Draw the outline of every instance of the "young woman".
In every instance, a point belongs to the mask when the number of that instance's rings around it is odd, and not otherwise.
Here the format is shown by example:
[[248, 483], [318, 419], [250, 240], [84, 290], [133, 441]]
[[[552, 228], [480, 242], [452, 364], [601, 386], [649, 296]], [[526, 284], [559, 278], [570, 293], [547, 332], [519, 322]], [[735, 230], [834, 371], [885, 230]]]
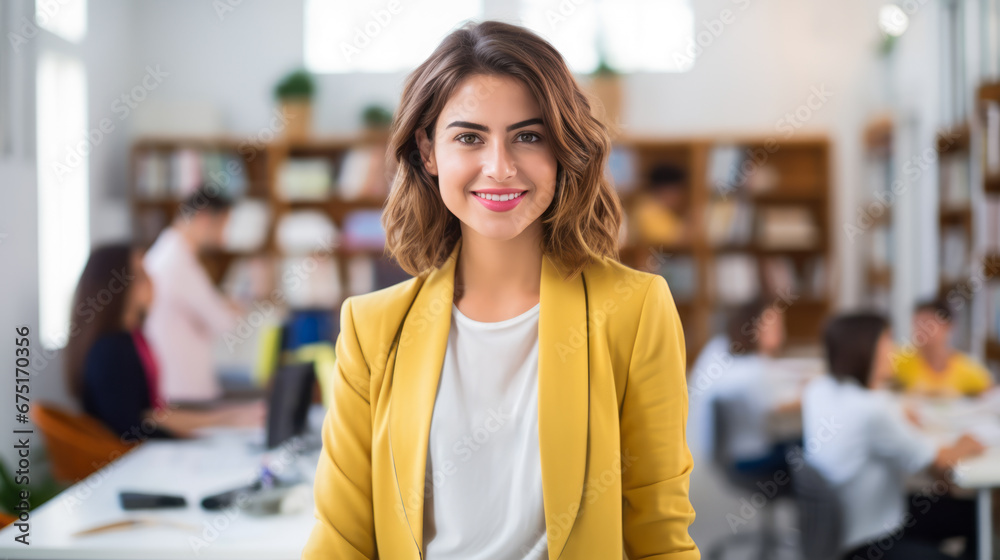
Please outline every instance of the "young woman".
[[187, 436], [196, 428], [213, 425], [261, 425], [265, 411], [260, 403], [232, 406], [212, 411], [185, 411], [169, 407], [160, 396], [157, 361], [142, 335], [141, 324], [152, 298], [153, 287], [142, 265], [142, 252], [126, 244], [114, 244], [101, 247], [91, 252], [76, 289], [70, 323], [70, 337], [65, 350], [65, 361], [71, 393], [82, 402], [84, 411], [102, 422], [124, 441], [139, 442], [151, 437]]
[[592, 116], [590, 104], [556, 49], [533, 33], [517, 26], [487, 20], [455, 30], [407, 79], [393, 127], [390, 155], [399, 166], [383, 216], [389, 251], [415, 278], [373, 293], [349, 298], [342, 307], [333, 402], [324, 425], [324, 444], [315, 481], [317, 523], [303, 553], [303, 558], [484, 559], [586, 559], [615, 557], [693, 559], [701, 557], [687, 530], [695, 515], [687, 494], [692, 461], [685, 439], [686, 403], [684, 333], [664, 278], [617, 263], [617, 239], [622, 214], [619, 199], [604, 174], [610, 143], [607, 128]]
[[883, 391], [893, 376], [892, 362], [893, 344], [887, 322], [881, 317], [870, 313], [836, 317], [826, 327], [824, 338], [830, 374], [810, 382], [803, 399], [803, 438], [806, 444], [805, 459], [822, 473], [838, 492], [843, 509], [844, 529], [842, 549], [844, 559], [869, 558], [916, 560], [953, 558], [940, 552], [937, 547], [944, 538], [966, 536], [965, 558], [976, 558], [975, 519], [974, 501], [951, 499], [943, 479], [935, 483], [930, 496], [914, 495], [907, 500], [905, 476], [929, 468], [936, 477], [955, 467], [959, 460], [982, 452], [983, 446], [967, 434], [948, 446], [938, 446], [921, 435], [907, 420], [903, 409]]

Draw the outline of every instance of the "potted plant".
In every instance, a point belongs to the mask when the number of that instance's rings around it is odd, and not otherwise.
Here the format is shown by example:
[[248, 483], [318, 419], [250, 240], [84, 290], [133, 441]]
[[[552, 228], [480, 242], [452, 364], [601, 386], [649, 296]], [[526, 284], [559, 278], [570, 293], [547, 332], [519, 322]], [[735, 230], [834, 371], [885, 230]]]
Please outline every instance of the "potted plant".
[[284, 129], [286, 138], [300, 139], [308, 136], [311, 129], [312, 107], [312, 100], [315, 90], [315, 85], [313, 77], [309, 72], [300, 69], [292, 72], [279, 82], [275, 89], [275, 95], [279, 102], [281, 111], [287, 121]]
[[600, 47], [598, 65], [590, 77], [590, 91], [596, 97], [597, 105], [594, 109], [594, 115], [608, 126], [610, 130], [615, 131], [620, 129], [620, 119], [623, 96], [621, 74], [608, 64], [604, 49]]

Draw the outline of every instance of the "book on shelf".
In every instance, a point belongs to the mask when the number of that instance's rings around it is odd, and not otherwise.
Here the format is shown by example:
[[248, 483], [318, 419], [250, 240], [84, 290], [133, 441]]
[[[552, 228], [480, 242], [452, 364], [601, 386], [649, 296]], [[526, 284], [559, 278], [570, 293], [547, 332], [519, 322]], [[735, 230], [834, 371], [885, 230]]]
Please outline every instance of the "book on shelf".
[[994, 341], [1000, 341], [1000, 280], [995, 280], [987, 285], [985, 291], [985, 304], [987, 320], [987, 334], [988, 338]]
[[759, 278], [755, 259], [750, 254], [738, 253], [717, 256], [715, 263], [715, 271], [713, 279], [715, 297], [717, 301], [725, 305], [737, 305], [745, 302], [757, 296], [760, 292]]
[[384, 198], [388, 193], [388, 186], [385, 175], [385, 166], [384, 162], [385, 146], [372, 145], [350, 149], [345, 155], [341, 163], [336, 185], [337, 195], [346, 200], [353, 200], [363, 198]]
[[878, 270], [882, 270], [890, 268], [894, 260], [892, 228], [887, 224], [874, 226], [871, 231], [871, 237], [869, 246], [868, 267]]
[[762, 291], [780, 296], [790, 295], [795, 297], [792, 303], [803, 298], [811, 300], [820, 300], [826, 297], [827, 287], [827, 276], [826, 259], [822, 256], [818, 256], [805, 260], [799, 269], [791, 257], [781, 256], [774, 256], [761, 259], [761, 271], [764, 283]]
[[741, 246], [749, 244], [752, 239], [752, 231], [754, 219], [754, 205], [736, 197], [712, 199], [707, 206], [706, 232], [709, 243], [714, 246]]
[[740, 167], [743, 160], [743, 155], [741, 146], [733, 144], [719, 144], [712, 147], [708, 160], [708, 186], [718, 195], [725, 196], [734, 192], [741, 186], [743, 179]]
[[238, 198], [246, 195], [249, 184], [245, 162], [237, 153], [215, 150], [205, 150], [190, 148], [180, 148], [168, 150], [146, 150], [139, 154], [135, 163], [136, 194], [138, 198], [146, 200], [180, 200], [206, 182], [218, 186], [224, 195], [231, 198]]
[[224, 236], [226, 249], [236, 252], [250, 252], [259, 250], [264, 246], [267, 236], [271, 210], [266, 200], [245, 198], [237, 200], [231, 209]]
[[969, 257], [968, 252], [969, 248], [967, 236], [962, 228], [953, 226], [944, 229], [941, 233], [940, 257], [941, 261], [941, 278], [946, 282], [953, 282], [962, 278], [969, 263]]
[[286, 254], [301, 255], [317, 252], [324, 252], [329, 253], [339, 244], [340, 232], [329, 216], [318, 210], [300, 210], [284, 214], [276, 224], [275, 237], [277, 247]]
[[356, 210], [347, 214], [344, 218], [342, 237], [344, 248], [355, 250], [382, 250], [385, 245], [385, 234], [381, 222], [381, 210]]
[[157, 151], [148, 151], [141, 154], [136, 160], [135, 178], [136, 182], [136, 196], [145, 199], [163, 199], [171, 196], [169, 185], [169, 171], [170, 167], [168, 154]]
[[347, 263], [347, 295], [349, 296], [367, 293], [375, 290], [375, 269], [374, 256], [359, 254], [351, 257]]
[[786, 250], [815, 248], [819, 243], [819, 230], [808, 206], [775, 206], [760, 208], [758, 212], [756, 238], [757, 245], [764, 249]]
[[985, 219], [984, 224], [986, 232], [986, 237], [985, 250], [990, 253], [995, 254], [1000, 254], [1000, 195], [989, 195], [985, 197]]
[[986, 106], [986, 119], [984, 134], [983, 167], [985, 176], [989, 178], [1000, 177], [1000, 103], [995, 100], [989, 100]]
[[969, 163], [968, 159], [960, 156], [940, 158], [940, 175], [941, 179], [940, 204], [942, 208], [951, 209], [967, 207], [970, 202], [971, 186], [969, 172]]
[[333, 309], [341, 299], [343, 292], [337, 260], [330, 255], [306, 255], [304, 256], [291, 256], [281, 259], [280, 284], [280, 288], [289, 307], [294, 309], [315, 308]]
[[313, 158], [290, 158], [281, 163], [277, 173], [276, 191], [281, 199], [288, 201], [320, 201], [327, 200], [330, 196], [333, 185], [333, 166], [329, 159], [321, 157]]
[[230, 198], [237, 199], [248, 195], [249, 181], [245, 161], [238, 153], [216, 150], [202, 152], [202, 173], [204, 181], [222, 188], [223, 192]]
[[363, 294], [394, 285], [410, 278], [394, 261], [374, 255], [357, 254], [350, 257], [347, 262], [347, 276], [348, 280], [347, 295]]
[[612, 182], [615, 189], [620, 193], [628, 193], [633, 191], [637, 188], [638, 180], [637, 173], [638, 165], [638, 157], [634, 149], [628, 146], [614, 145], [609, 155], [608, 164], [606, 168], [606, 174]]
[[662, 260], [658, 273], [665, 278], [676, 302], [682, 303], [693, 300], [696, 294], [698, 285], [697, 272], [697, 264], [692, 256], [685, 255], [672, 255]]
[[256, 301], [272, 298], [275, 285], [274, 263], [272, 259], [263, 255], [249, 255], [236, 258], [229, 266], [219, 286], [225, 294], [234, 300], [249, 304]]

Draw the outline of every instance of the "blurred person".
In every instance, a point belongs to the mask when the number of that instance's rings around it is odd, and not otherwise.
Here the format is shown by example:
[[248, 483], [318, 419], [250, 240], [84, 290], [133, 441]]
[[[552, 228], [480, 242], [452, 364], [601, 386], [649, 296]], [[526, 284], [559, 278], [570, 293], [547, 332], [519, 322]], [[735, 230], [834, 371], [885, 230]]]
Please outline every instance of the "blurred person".
[[912, 343], [894, 356], [895, 378], [905, 391], [917, 394], [950, 397], [978, 395], [992, 386], [993, 382], [987, 369], [969, 356], [952, 347], [953, 317], [949, 304], [943, 300], [935, 299], [918, 303], [914, 309]]
[[399, 167], [383, 215], [388, 251], [414, 278], [373, 293], [349, 297], [343, 304], [332, 395], [315, 482], [316, 522], [302, 558], [416, 558], [478, 560], [576, 560], [620, 557], [695, 560], [701, 556], [688, 531], [695, 514], [687, 493], [693, 463], [684, 438], [687, 404], [683, 327], [664, 277], [626, 267], [617, 260], [621, 204], [604, 171], [610, 152], [609, 130], [593, 114], [586, 95], [553, 46], [526, 28], [495, 21], [470, 22], [448, 35], [424, 63], [406, 78], [389, 151]]
[[186, 411], [173, 409], [162, 399], [157, 381], [159, 374], [157, 359], [142, 334], [141, 326], [153, 296], [153, 286], [143, 267], [141, 251], [126, 244], [109, 244], [94, 250], [87, 261], [76, 289], [70, 323], [70, 338], [64, 351], [70, 393], [82, 402], [83, 411], [101, 422], [125, 441], [189, 435], [197, 428], [216, 425], [257, 426], [262, 425], [264, 410], [260, 402], [233, 406], [211, 411]]
[[730, 339], [724, 331], [712, 337], [701, 350], [688, 372], [689, 410], [686, 433], [690, 450], [697, 460], [711, 460], [713, 427], [711, 392], [712, 385], [731, 367], [733, 359], [730, 349]]
[[[794, 438], [788, 441], [778, 440], [769, 427], [775, 415], [798, 411], [799, 402], [783, 403], [776, 398], [780, 391], [769, 374], [773, 366], [772, 360], [780, 354], [785, 340], [784, 314], [771, 307], [766, 298], [757, 298], [738, 307], [731, 314], [727, 322], [730, 360], [713, 378], [699, 384], [708, 386], [699, 404], [692, 403], [692, 415], [697, 414], [697, 419], [705, 425], [700, 431], [702, 439], [698, 446], [706, 458], [713, 448], [720, 429], [726, 433], [725, 456], [736, 471], [751, 476], [769, 477], [776, 471], [787, 468], [786, 453], [798, 440]], [[716, 426], [712, 411], [717, 402], [725, 409], [726, 426]]]
[[650, 173], [647, 186], [639, 195], [630, 214], [635, 217], [633, 223], [641, 240], [646, 243], [659, 244], [670, 246], [682, 244], [688, 240], [688, 229], [686, 216], [687, 208], [687, 193], [686, 174], [682, 169], [670, 164], [661, 164], [654, 167]]
[[191, 402], [215, 400], [222, 396], [222, 389], [214, 368], [213, 349], [215, 339], [236, 326], [239, 314], [238, 306], [223, 296], [199, 261], [199, 253], [221, 248], [232, 202], [219, 193], [219, 188], [207, 184], [190, 194], [181, 204], [177, 215], [170, 226], [161, 233], [145, 255], [144, 263], [156, 289], [143, 331], [160, 360], [162, 373], [161, 386], [162, 395], [169, 402], [182, 401]]
[[860, 313], [835, 317], [825, 327], [824, 342], [829, 373], [814, 380], [807, 386], [803, 401], [803, 426], [806, 460], [824, 475], [839, 496], [843, 509], [844, 530], [842, 540], [843, 559], [870, 558], [917, 560], [953, 558], [938, 551], [941, 540], [958, 536], [965, 537], [964, 559], [976, 558], [975, 501], [951, 498], [947, 492], [907, 497], [905, 477], [929, 468], [935, 476], [941, 477], [960, 460], [983, 453], [983, 446], [970, 435], [962, 435], [953, 445], [939, 446], [908, 422], [902, 406], [885, 390], [893, 377], [891, 358], [894, 348], [888, 323], [880, 315]]

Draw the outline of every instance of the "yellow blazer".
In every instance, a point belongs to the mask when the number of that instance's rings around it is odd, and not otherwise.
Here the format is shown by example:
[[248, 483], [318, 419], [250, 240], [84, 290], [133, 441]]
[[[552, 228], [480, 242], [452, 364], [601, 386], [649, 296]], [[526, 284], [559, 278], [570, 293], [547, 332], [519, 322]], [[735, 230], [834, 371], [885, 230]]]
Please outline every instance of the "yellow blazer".
[[[594, 263], [568, 282], [550, 256], [544, 256], [541, 268], [538, 367], [538, 427], [549, 560], [601, 560], [617, 558], [698, 560], [701, 554], [687, 532], [695, 514], [688, 496], [692, 459], [685, 438], [687, 399], [683, 331], [669, 288], [662, 276], [636, 271], [608, 258]], [[336, 373], [332, 381], [332, 402], [323, 424], [323, 445], [315, 480], [315, 524], [301, 558], [423, 560], [423, 506], [429, 429], [451, 322], [455, 268], [462, 240], [458, 241], [446, 263], [428, 273], [371, 293], [348, 298], [341, 308], [341, 331], [336, 342]]]

